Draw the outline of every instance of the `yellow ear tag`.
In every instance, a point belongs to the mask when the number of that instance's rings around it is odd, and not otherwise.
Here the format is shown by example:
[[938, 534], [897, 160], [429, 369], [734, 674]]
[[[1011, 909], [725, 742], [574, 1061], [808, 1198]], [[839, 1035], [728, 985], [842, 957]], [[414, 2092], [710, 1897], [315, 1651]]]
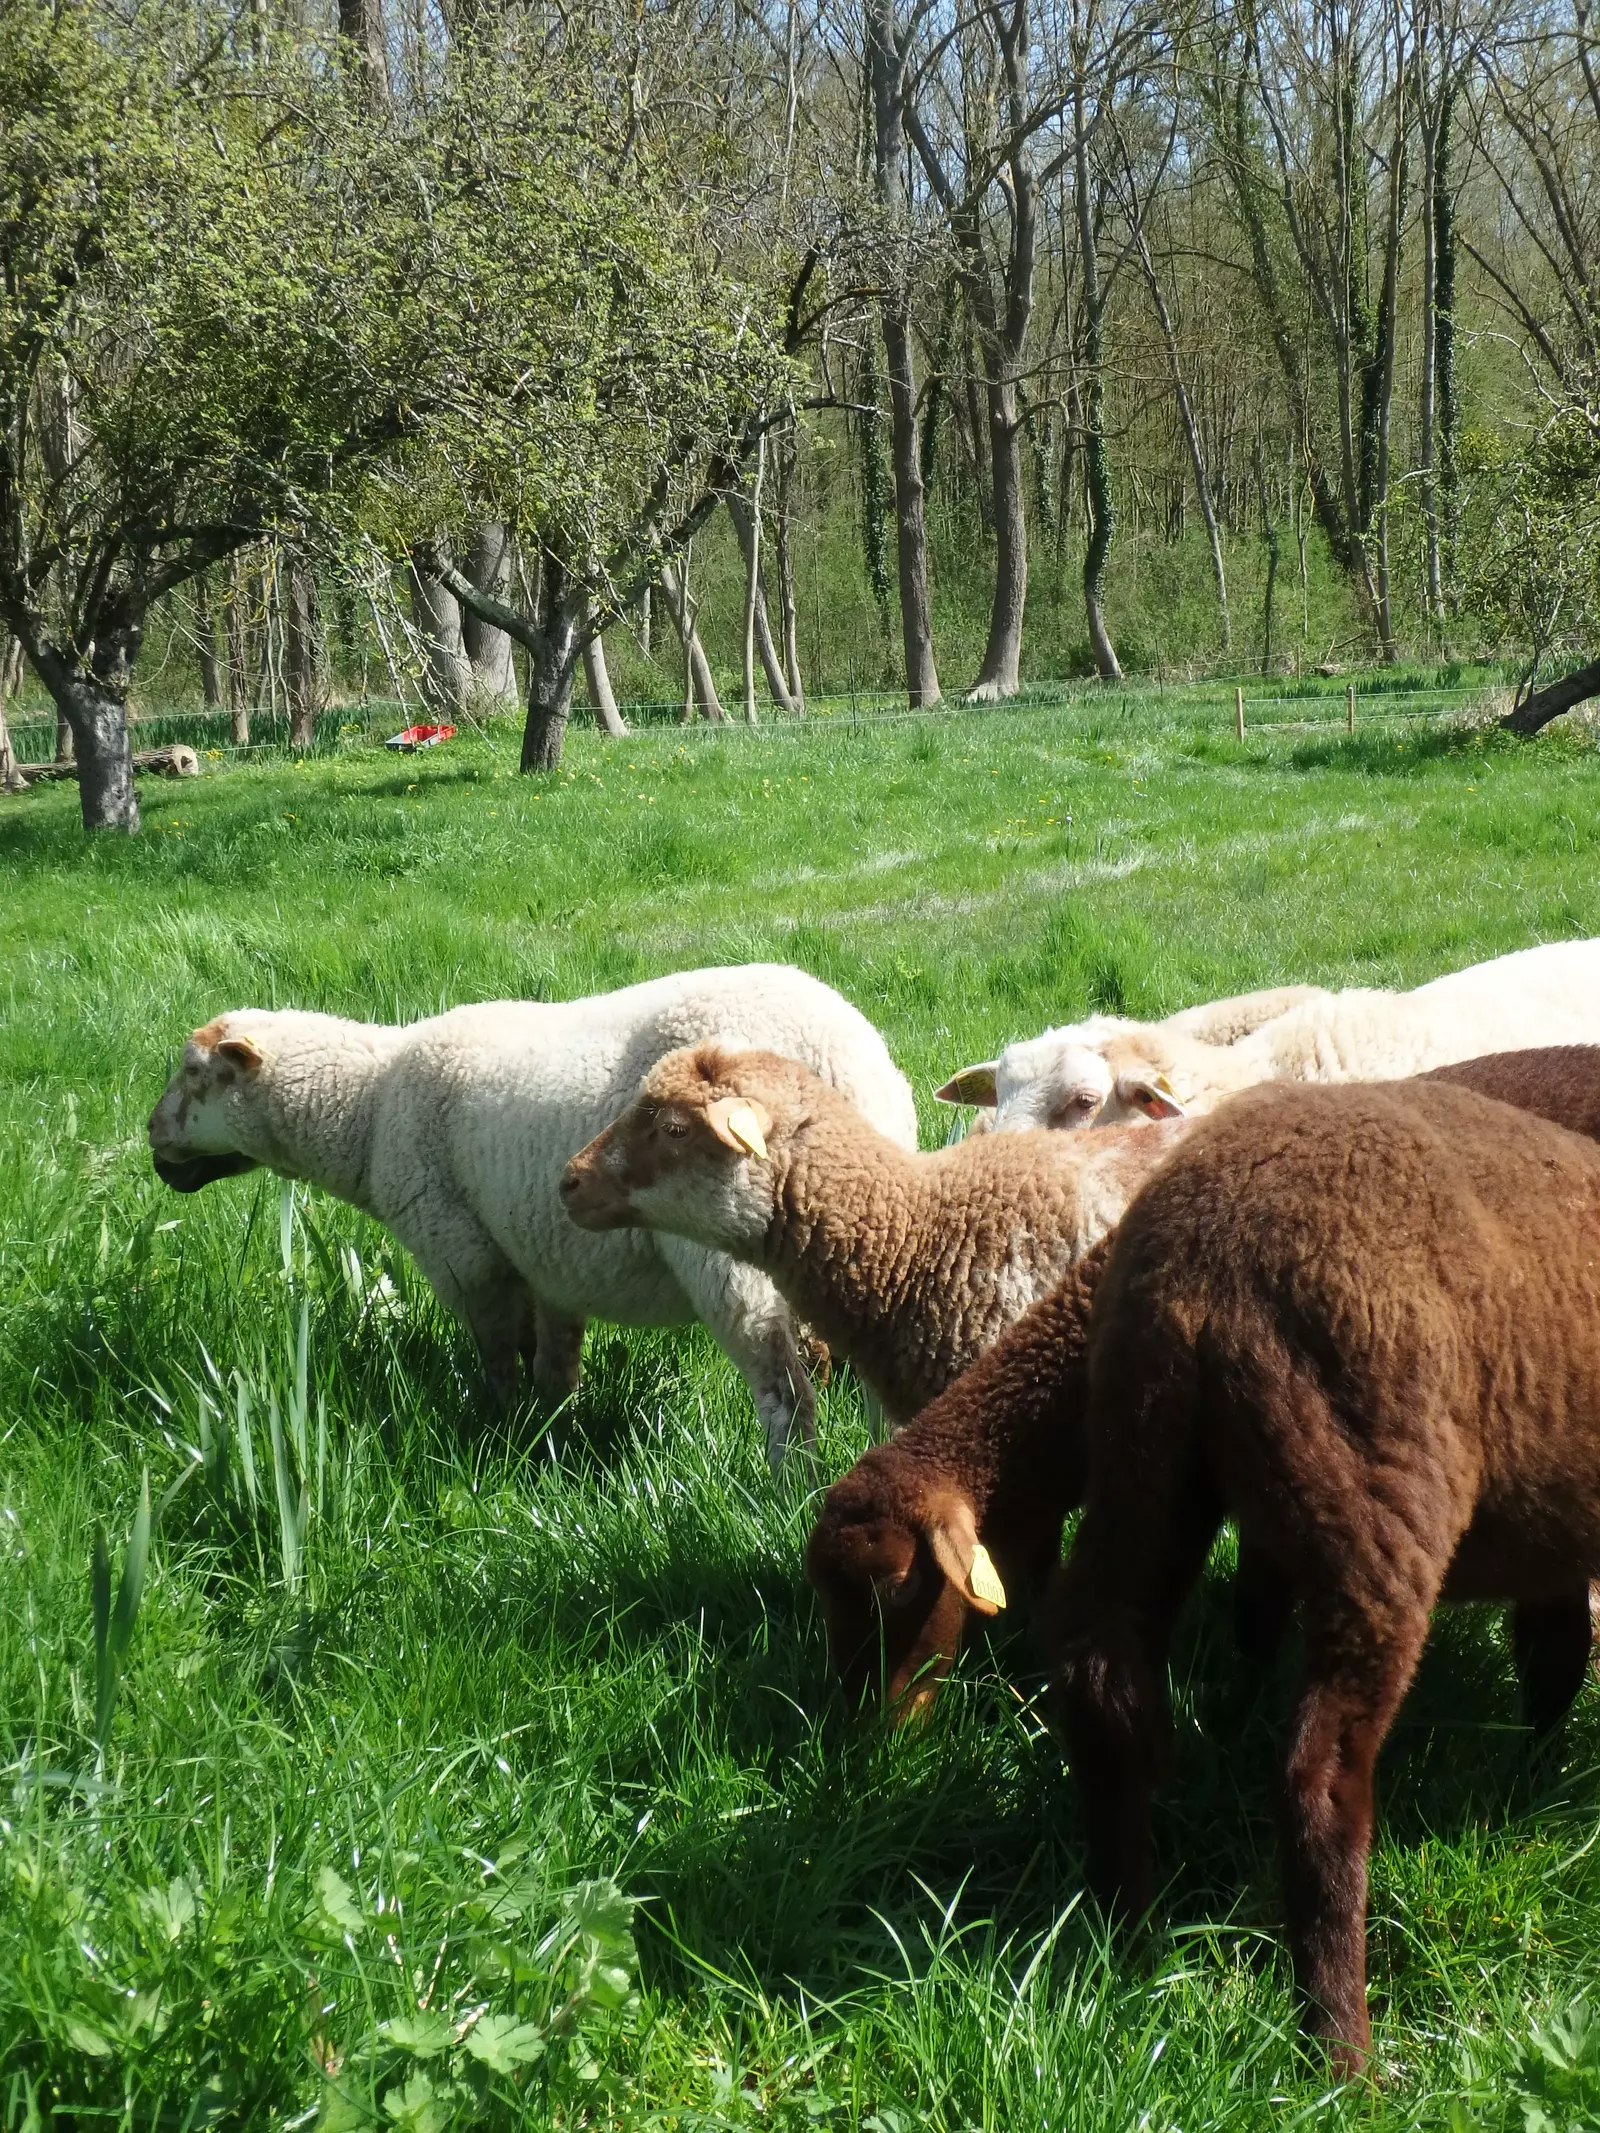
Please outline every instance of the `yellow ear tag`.
[[1153, 1086], [1162, 1093], [1176, 1100], [1176, 1092], [1165, 1072], [1159, 1072], [1153, 1078]]
[[728, 1112], [726, 1121], [729, 1132], [738, 1143], [749, 1154], [765, 1160], [768, 1151], [757, 1116], [749, 1105], [740, 1103], [733, 1106]]
[[980, 1543], [975, 1546], [968, 1576], [969, 1587], [976, 1596], [1003, 1610], [1007, 1604], [1005, 1589], [990, 1555], [985, 1547]]

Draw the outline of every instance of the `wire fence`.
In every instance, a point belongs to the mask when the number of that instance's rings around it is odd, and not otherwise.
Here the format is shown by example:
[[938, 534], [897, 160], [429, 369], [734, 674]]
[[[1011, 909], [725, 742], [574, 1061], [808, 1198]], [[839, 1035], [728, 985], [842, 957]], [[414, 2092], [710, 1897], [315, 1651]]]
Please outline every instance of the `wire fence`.
[[[1353, 712], [1356, 727], [1487, 711], [1510, 677], [1494, 669], [1480, 668], [1428, 682], [1370, 671], [1357, 678], [1317, 678], [1273, 685], [1221, 681], [1171, 682], [1143, 678], [1121, 685], [1088, 681], [1036, 685], [1001, 703], [968, 704], [956, 697], [930, 708], [910, 708], [903, 691], [863, 690], [818, 698], [796, 714], [763, 702], [753, 727], [734, 709], [719, 724], [684, 720], [682, 699], [637, 699], [619, 705], [632, 728], [676, 727], [683, 739], [730, 742], [741, 736], [865, 729], [894, 724], [967, 721], [985, 724], [1053, 710], [1094, 732], [1182, 726], [1234, 731], [1242, 688], [1245, 735], [1343, 728]], [[289, 720], [283, 711], [251, 711], [249, 744], [236, 744], [228, 711], [172, 709], [135, 715], [134, 744], [139, 750], [184, 743], [211, 761], [280, 757], [291, 753]], [[392, 697], [332, 703], [317, 715], [312, 746], [291, 752], [322, 756], [353, 747], [374, 746], [413, 721], [415, 707]], [[55, 751], [55, 715], [31, 704], [11, 714], [12, 743], [22, 764], [48, 761]], [[453, 714], [459, 727], [509, 751], [520, 744], [522, 713], [508, 710], [487, 716], [469, 711]], [[571, 723], [581, 729], [592, 716], [586, 704], [574, 704]]]

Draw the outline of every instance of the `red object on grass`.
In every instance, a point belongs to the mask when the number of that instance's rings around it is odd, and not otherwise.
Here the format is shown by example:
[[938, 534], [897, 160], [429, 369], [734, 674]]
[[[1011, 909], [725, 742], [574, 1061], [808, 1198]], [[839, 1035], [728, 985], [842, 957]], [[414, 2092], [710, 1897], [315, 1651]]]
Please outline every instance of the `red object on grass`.
[[454, 724], [414, 724], [384, 742], [387, 748], [403, 752], [411, 752], [418, 748], [435, 745], [454, 737], [457, 730]]

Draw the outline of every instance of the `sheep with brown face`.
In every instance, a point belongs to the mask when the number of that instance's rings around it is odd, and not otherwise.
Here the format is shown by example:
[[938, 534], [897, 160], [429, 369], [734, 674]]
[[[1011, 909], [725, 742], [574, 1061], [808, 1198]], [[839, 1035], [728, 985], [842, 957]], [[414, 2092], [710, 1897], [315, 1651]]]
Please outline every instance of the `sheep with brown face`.
[[1155, 1895], [1149, 1812], [1167, 1733], [1166, 1661], [1175, 1618], [1225, 1516], [1270, 1564], [1301, 1607], [1306, 1655], [1285, 1767], [1283, 1842], [1289, 1936], [1309, 2028], [1329, 2041], [1341, 2071], [1358, 2070], [1369, 2050], [1364, 1920], [1375, 1759], [1413, 1676], [1437, 1601], [1511, 1601], [1528, 1717], [1539, 1730], [1557, 1724], [1582, 1682], [1590, 1644], [1588, 1579], [1600, 1570], [1600, 1149], [1553, 1124], [1447, 1082], [1400, 1085], [1267, 1088], [1239, 1097], [1197, 1127], [1127, 1211], [1097, 1289], [1089, 1330], [1084, 1514], [1048, 1610], [1072, 1764], [1085, 1798], [1091, 1884], [1109, 1909], [1137, 1917]]
[[568, 1163], [559, 1192], [570, 1216], [587, 1230], [636, 1225], [692, 1240], [759, 1268], [835, 1356], [850, 1359], [893, 1421], [907, 1419], [938, 1394], [1038, 1298], [1049, 1292], [1119, 1217], [1134, 1190], [1165, 1157], [1182, 1126], [1080, 1136], [1046, 1134], [985, 1136], [932, 1152], [905, 1151], [875, 1131], [850, 1103], [793, 1060], [706, 1043], [670, 1054], [651, 1071], [630, 1108]]
[[852, 1709], [880, 1703], [900, 1719], [929, 1704], [950, 1667], [972, 1614], [989, 1615], [1036, 1599], [1059, 1556], [1063, 1517], [1081, 1496], [1084, 1362], [1090, 1305], [1111, 1241], [1103, 1238], [1053, 1292], [1035, 1304], [952, 1385], [888, 1442], [872, 1448], [828, 1490], [804, 1556], [807, 1577], [819, 1595], [833, 1663]]

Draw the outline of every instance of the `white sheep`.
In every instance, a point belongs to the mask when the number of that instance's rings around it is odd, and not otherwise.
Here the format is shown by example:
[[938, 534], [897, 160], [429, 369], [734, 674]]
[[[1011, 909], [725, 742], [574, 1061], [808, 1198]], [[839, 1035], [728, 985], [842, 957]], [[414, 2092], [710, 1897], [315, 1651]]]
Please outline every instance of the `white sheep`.
[[[1291, 1009], [1329, 996], [1322, 987], [1287, 984], [1193, 1005], [1153, 1025], [1111, 1014], [1096, 1014], [1079, 1024], [1048, 1031], [1038, 1038], [1015, 1043], [997, 1058], [962, 1069], [935, 1092], [936, 1099], [951, 1105], [980, 1107], [972, 1132], [989, 1128], [983, 1111], [999, 1106], [1008, 1109], [1007, 1127], [1036, 1126], [1067, 1129], [1100, 1122], [1091, 1108], [1097, 1069], [1084, 1069], [1078, 1053], [1127, 1044], [1130, 1060], [1143, 1059], [1138, 1040], [1151, 1028], [1213, 1046], [1229, 1045]], [[1175, 1114], [1143, 1111], [1140, 1116]]]
[[235, 1010], [196, 1031], [148, 1126], [157, 1174], [181, 1192], [256, 1166], [314, 1183], [376, 1217], [409, 1249], [441, 1301], [471, 1328], [493, 1397], [507, 1407], [517, 1398], [521, 1356], [541, 1397], [562, 1399], [578, 1384], [583, 1327], [590, 1316], [628, 1325], [706, 1324], [748, 1381], [776, 1464], [796, 1431], [812, 1442], [815, 1402], [788, 1307], [761, 1273], [689, 1242], [640, 1232], [586, 1237], [567, 1221], [555, 1192], [565, 1161], [616, 1115], [661, 1055], [707, 1037], [768, 1046], [802, 1060], [842, 1091], [898, 1146], [916, 1147], [915, 1103], [876, 1029], [838, 993], [801, 971], [776, 964], [690, 971], [571, 1003], [483, 1002], [403, 1027], [368, 1025], [300, 1011]]
[[1272, 1080], [1329, 1082], [1394, 1079], [1493, 1051], [1513, 1040], [1524, 1048], [1600, 1041], [1600, 940], [1547, 944], [1468, 967], [1401, 994], [1368, 988], [1315, 994], [1229, 1044], [1199, 1041], [1189, 1015], [1146, 1026], [1102, 1016], [1011, 1046], [994, 1061], [955, 1076], [940, 1093], [948, 1100], [992, 1104], [996, 1130], [1096, 1126], [1204, 1112], [1233, 1090]]

